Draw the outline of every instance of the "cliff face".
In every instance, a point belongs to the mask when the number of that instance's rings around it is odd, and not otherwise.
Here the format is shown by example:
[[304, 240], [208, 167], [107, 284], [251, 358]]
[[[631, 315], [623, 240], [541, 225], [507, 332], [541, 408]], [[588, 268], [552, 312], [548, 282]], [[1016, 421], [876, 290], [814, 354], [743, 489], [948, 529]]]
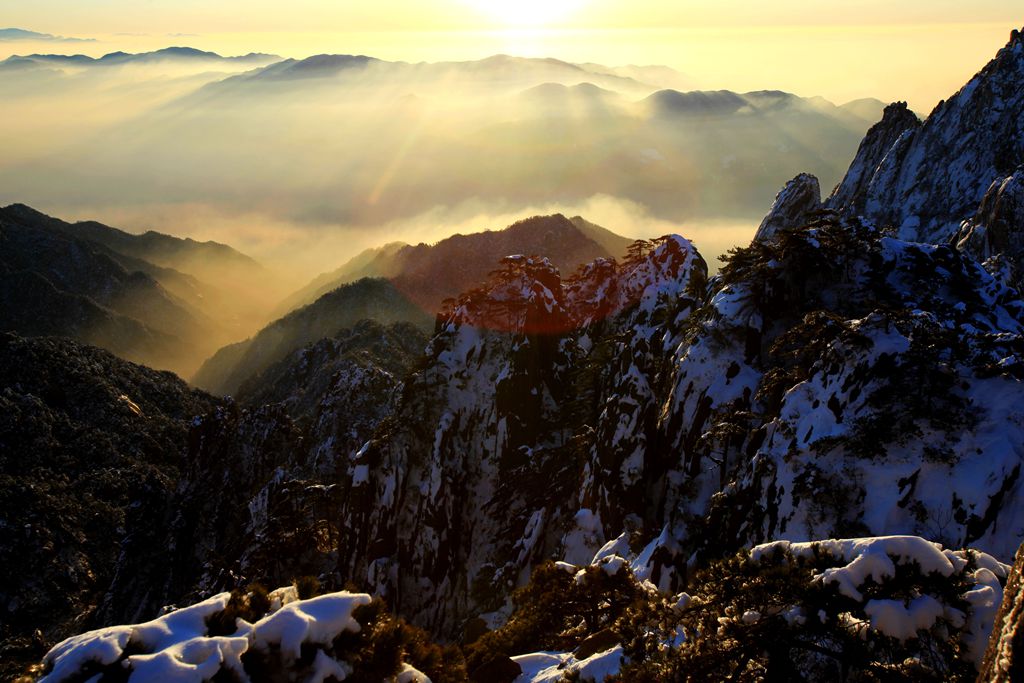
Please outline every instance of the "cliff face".
[[921, 122], [914, 113], [909, 110], [905, 102], [897, 102], [887, 106], [880, 121], [871, 127], [862, 141], [846, 175], [828, 199], [831, 206], [840, 207], [852, 215], [861, 215], [865, 211], [869, 195], [873, 191], [878, 191], [876, 176], [884, 162], [887, 167], [896, 163], [903, 148], [922, 126]]
[[340, 586], [353, 577], [340, 572], [339, 564], [349, 551], [338, 543], [349, 493], [344, 481], [352, 455], [391, 418], [401, 397], [404, 378], [421, 359], [426, 339], [414, 325], [398, 324], [387, 327], [367, 319], [333, 337], [309, 344], [269, 368], [252, 386], [254, 404], [232, 403], [195, 419], [190, 435], [187, 462], [173, 502], [171, 522], [153, 539], [156, 544], [175, 548], [176, 563], [157, 568], [151, 579], [167, 602], [236, 586], [242, 580], [284, 583], [300, 575], [321, 575], [326, 584]]
[[1024, 677], [1024, 544], [1017, 552], [1015, 561], [1007, 579], [1002, 603], [994, 622], [992, 632], [978, 678], [978, 683], [1007, 683], [1020, 680]]
[[[1024, 314], [1018, 295], [957, 249], [905, 242], [825, 212], [813, 223], [787, 229], [734, 254], [719, 276], [708, 283], [705, 264], [687, 240], [673, 236], [638, 245], [623, 264], [601, 259], [566, 280], [542, 257], [509, 257], [486, 285], [457, 299], [420, 357], [411, 357], [404, 380], [377, 361], [336, 370], [331, 382], [294, 393], [291, 380], [314, 376], [340, 342], [318, 342], [266, 377], [281, 397], [321, 398], [301, 425], [279, 407], [226, 410], [197, 424], [175, 533], [192, 557], [173, 590], [228, 588], [247, 579], [287, 580], [288, 571], [316, 574], [339, 588], [348, 580], [384, 596], [405, 616], [439, 634], [455, 637], [475, 618], [498, 624], [508, 612], [508, 595], [544, 557], [584, 564], [608, 542], [659, 588], [673, 591], [683, 583], [687, 567], [769, 539], [914, 533], [1009, 558], [1023, 523], [1020, 349]], [[227, 493], [211, 499], [211, 481]]]
[[[351, 486], [341, 517], [349, 522], [339, 547], [350, 549], [345, 574], [364, 578], [415, 621], [441, 632], [456, 633], [468, 618], [503, 608], [509, 590], [525, 579], [530, 566], [564, 547], [563, 536], [574, 527], [577, 492], [613, 509], [616, 522], [644, 503], [639, 497], [626, 500], [607, 496], [625, 486], [637, 494], [644, 489], [645, 428], [652, 430], [658, 406], [649, 387], [655, 370], [648, 356], [663, 353], [653, 317], [673, 325], [693, 308], [680, 293], [704, 276], [704, 263], [685, 239], [668, 237], [623, 267], [601, 261], [567, 284], [545, 259], [509, 258], [490, 285], [460, 297], [429, 346], [424, 367], [407, 381], [395, 418], [355, 456], [341, 487]], [[597, 344], [608, 361], [592, 368], [580, 368]], [[600, 521], [591, 523], [590, 553], [602, 542]], [[600, 289], [599, 303], [586, 295]], [[581, 428], [581, 415], [595, 427]]]
[[973, 216], [992, 182], [1009, 177], [1024, 160], [1024, 91], [1019, 87], [1024, 77], [1024, 36], [1015, 29], [1007, 46], [954, 96], [939, 104], [920, 126], [901, 104], [888, 107], [882, 121], [870, 130], [846, 176], [829, 200], [829, 206], [851, 216], [860, 216], [878, 225], [894, 227], [902, 239], [943, 244], [957, 233], [962, 222]]
[[980, 261], [985, 261], [992, 272], [1003, 272], [1010, 282], [1021, 283], [1022, 264], [1024, 260], [1024, 165], [1016, 169], [1012, 175], [994, 180], [987, 190], [976, 214], [962, 224], [958, 239], [958, 248], [966, 251]]

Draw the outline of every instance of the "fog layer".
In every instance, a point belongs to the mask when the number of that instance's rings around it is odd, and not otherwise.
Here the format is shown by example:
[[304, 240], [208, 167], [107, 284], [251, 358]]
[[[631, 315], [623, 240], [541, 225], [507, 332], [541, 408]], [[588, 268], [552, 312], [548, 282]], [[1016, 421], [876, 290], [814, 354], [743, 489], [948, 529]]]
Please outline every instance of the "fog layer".
[[328, 270], [361, 249], [392, 240], [433, 241], [454, 232], [498, 228], [533, 212], [579, 214], [627, 235], [649, 236], [668, 230], [685, 232], [699, 242], [730, 244], [733, 239], [706, 226], [722, 224], [753, 227], [783, 183], [802, 169], [818, 174], [826, 187], [841, 176], [863, 133], [881, 109], [876, 100], [838, 107], [819, 98], [802, 99], [782, 92], [681, 92], [663, 88], [681, 79], [666, 69], [623, 69], [501, 56], [473, 62], [414, 64], [335, 55], [280, 61], [264, 54], [229, 60], [202, 53], [168, 51], [108, 60], [33, 58], [0, 62], [1, 123], [10, 137], [0, 164], [0, 202], [23, 202], [64, 218], [97, 219], [130, 230], [150, 229], [233, 244], [296, 283], [312, 271]]

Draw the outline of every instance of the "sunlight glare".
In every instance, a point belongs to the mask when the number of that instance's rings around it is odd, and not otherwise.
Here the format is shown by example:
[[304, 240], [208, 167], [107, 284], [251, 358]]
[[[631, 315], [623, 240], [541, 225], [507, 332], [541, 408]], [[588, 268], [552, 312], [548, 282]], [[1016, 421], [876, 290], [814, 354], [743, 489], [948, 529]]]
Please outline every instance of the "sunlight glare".
[[530, 26], [542, 26], [566, 19], [583, 5], [583, 0], [466, 0], [470, 5], [496, 20], [507, 26], [521, 27]]

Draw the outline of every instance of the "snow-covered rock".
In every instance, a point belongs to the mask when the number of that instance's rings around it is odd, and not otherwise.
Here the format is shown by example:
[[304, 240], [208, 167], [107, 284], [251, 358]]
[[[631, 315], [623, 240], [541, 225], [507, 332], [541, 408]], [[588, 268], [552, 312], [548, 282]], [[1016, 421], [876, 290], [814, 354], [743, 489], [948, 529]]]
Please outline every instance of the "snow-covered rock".
[[[951, 618], [963, 631], [962, 637], [968, 659], [979, 669], [1003, 594], [1002, 584], [1006, 579], [1009, 567], [989, 555], [975, 551], [953, 551], [944, 549], [941, 545], [913, 535], [837, 540], [830, 540], [795, 543], [779, 541], [757, 546], [751, 550], [751, 561], [758, 562], [781, 551], [791, 553], [795, 558], [809, 560], [824, 556], [847, 563], [827, 568], [813, 578], [821, 583], [835, 585], [840, 594], [863, 605], [863, 610], [872, 629], [902, 642], [917, 637], [918, 631], [931, 629], [940, 618]], [[965, 617], [958, 608], [943, 603], [934, 596], [923, 594], [909, 599], [867, 598], [861, 591], [866, 586], [881, 586], [897, 577], [897, 567], [910, 567], [924, 576], [935, 575], [948, 579], [963, 575], [973, 587], [962, 596], [970, 606], [969, 616]]]
[[859, 147], [857, 153], [841, 183], [836, 187], [828, 199], [829, 205], [834, 208], [846, 210], [849, 214], [858, 215], [863, 212], [872, 185], [883, 164], [893, 164], [893, 159], [888, 155], [900, 153], [903, 144], [913, 136], [914, 132], [921, 126], [921, 122], [907, 106], [906, 102], [895, 102], [885, 108], [882, 119], [871, 127]]
[[553, 653], [541, 652], [515, 656], [511, 659], [521, 666], [522, 672], [514, 683], [557, 683], [569, 675], [575, 675], [581, 683], [603, 683], [606, 677], [618, 674], [624, 659], [621, 645], [609, 649], [579, 660], [569, 653]]
[[877, 225], [895, 228], [903, 240], [945, 243], [958, 232], [961, 222], [973, 217], [991, 183], [1011, 175], [1024, 158], [1024, 36], [1014, 29], [1008, 43], [991, 62], [954, 95], [937, 106], [919, 127], [904, 107], [887, 109], [883, 121], [870, 131], [846, 177], [827, 204], [851, 217], [860, 216]]
[[355, 609], [370, 602], [370, 596], [364, 594], [336, 593], [291, 602], [253, 623], [237, 617], [234, 632], [228, 635], [215, 635], [210, 632], [210, 621], [228, 608], [232, 594], [222, 593], [189, 607], [172, 611], [152, 621], [136, 625], [107, 627], [69, 638], [52, 648], [43, 659], [45, 674], [40, 683], [58, 683], [80, 679], [84, 675], [122, 670], [133, 683], [176, 681], [201, 683], [221, 674], [243, 681], [250, 680], [242, 657], [252, 649], [278, 653], [281, 664], [298, 672], [307, 667], [298, 663], [304, 646], [317, 649], [307, 680], [322, 681], [332, 675], [341, 680], [352, 670], [347, 664], [334, 658], [333, 640], [344, 632], [360, 632], [361, 625], [352, 617]]
[[807, 222], [811, 215], [822, 208], [821, 195], [818, 179], [810, 174], [801, 173], [787, 183], [776, 197], [769, 212], [762, 221], [755, 234], [754, 240], [768, 240], [780, 229], [797, 227]]
[[958, 248], [967, 251], [978, 260], [986, 263], [990, 270], [998, 269], [1001, 262], [1010, 267], [1009, 276], [1012, 282], [1020, 282], [1020, 275], [1024, 270], [1024, 195], [1024, 166], [1019, 166], [1012, 175], [994, 180], [987, 191], [975, 216], [963, 223], [958, 236]]

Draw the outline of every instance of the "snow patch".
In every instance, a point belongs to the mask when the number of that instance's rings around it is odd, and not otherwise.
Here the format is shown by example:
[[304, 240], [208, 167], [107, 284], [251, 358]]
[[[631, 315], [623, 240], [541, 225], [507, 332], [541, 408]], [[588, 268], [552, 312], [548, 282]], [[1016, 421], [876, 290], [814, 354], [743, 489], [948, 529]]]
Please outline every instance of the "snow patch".
[[[279, 589], [273, 603], [272, 612], [253, 624], [237, 618], [235, 633], [229, 636], [210, 636], [206, 621], [227, 608], [232, 594], [223, 592], [195, 605], [170, 612], [154, 620], [137, 625], [115, 626], [92, 631], [66, 639], [51, 649], [42, 660], [49, 673], [40, 680], [49, 683], [78, 680], [89, 668], [115, 665], [121, 660], [133, 683], [201, 683], [228, 669], [240, 681], [248, 680], [240, 658], [251, 648], [266, 649], [276, 645], [288, 660], [299, 659], [303, 644], [327, 645], [343, 631], [358, 632], [361, 627], [351, 614], [355, 609], [370, 602], [370, 595], [343, 592], [328, 594], [306, 600], [291, 599], [293, 590]], [[352, 672], [346, 662], [338, 662], [320, 649], [313, 663], [309, 680], [318, 683], [332, 677], [342, 680]], [[406, 677], [409, 682], [426, 680]], [[139, 653], [126, 656], [126, 650]]]

